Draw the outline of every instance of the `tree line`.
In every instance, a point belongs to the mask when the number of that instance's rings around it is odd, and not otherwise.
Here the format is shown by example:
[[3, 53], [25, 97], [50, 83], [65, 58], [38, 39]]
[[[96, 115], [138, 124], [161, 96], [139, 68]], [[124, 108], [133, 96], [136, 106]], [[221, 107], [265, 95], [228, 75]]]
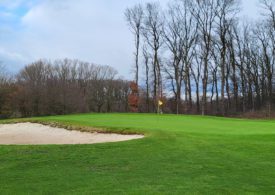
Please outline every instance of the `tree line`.
[[71, 59], [55, 60], [39, 60], [24, 67], [17, 75], [9, 76], [4, 67], [0, 65], [0, 118], [37, 116], [92, 112], [130, 112], [129, 101], [131, 95], [136, 94], [138, 99], [131, 98], [138, 101], [137, 112], [159, 112], [158, 104], [160, 100], [164, 103], [162, 108], [165, 113], [215, 115], [233, 115], [255, 111], [263, 111], [267, 116], [271, 115], [275, 100], [274, 92], [275, 82], [274, 70], [275, 60], [275, 5], [274, 0], [259, 0], [259, 6], [262, 10], [261, 17], [256, 21], [246, 22], [240, 19], [240, 0], [171, 0], [165, 8], [161, 7], [159, 3], [151, 2], [144, 4], [138, 4], [125, 10], [125, 18], [134, 37], [135, 50], [134, 55], [134, 82], [138, 89], [134, 93], [131, 89], [131, 82], [120, 78], [117, 71], [109, 66], [103, 66]]
[[24, 68], [15, 76], [9, 77], [2, 66], [0, 70], [0, 118], [15, 117], [25, 117], [76, 113], [95, 112], [128, 112], [129, 82], [118, 78], [118, 73], [115, 69], [109, 66], [101, 66], [76, 60], [65, 59], [63, 60], [57, 60], [53, 62], [46, 60], [40, 60], [28, 65]]
[[[261, 16], [257, 21], [246, 22], [240, 19], [240, 0], [171, 0], [164, 10], [157, 1], [144, 4], [138, 4], [125, 10], [125, 17], [130, 29], [134, 36], [135, 56], [135, 81], [140, 87], [148, 112], [157, 112], [158, 99], [166, 102], [164, 108], [166, 112], [179, 113], [188, 113], [224, 115], [229, 115], [254, 111], [263, 110], [269, 115], [274, 105], [274, 89], [275, 41], [275, 2], [271, 0], [264, 0], [258, 1], [262, 11]], [[140, 79], [144, 81], [139, 83]]]

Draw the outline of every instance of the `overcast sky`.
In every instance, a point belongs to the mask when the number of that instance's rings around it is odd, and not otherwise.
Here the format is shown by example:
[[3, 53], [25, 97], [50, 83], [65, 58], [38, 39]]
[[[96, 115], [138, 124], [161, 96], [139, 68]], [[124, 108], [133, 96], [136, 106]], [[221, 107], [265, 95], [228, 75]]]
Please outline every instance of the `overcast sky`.
[[[118, 70], [120, 74], [126, 78], [131, 78], [130, 70], [133, 63], [133, 38], [128, 28], [124, 19], [124, 13], [125, 9], [139, 2], [148, 2], [140, 0], [41, 0], [0, 0], [0, 60], [10, 71], [15, 72], [27, 64], [38, 59], [52, 59], [69, 58], [78, 59], [103, 65], [109, 65], [114, 67]], [[258, 0], [243, 0], [242, 4], [243, 10], [242, 14], [247, 18], [255, 18], [258, 14]], [[168, 0], [160, 0], [164, 7]]]

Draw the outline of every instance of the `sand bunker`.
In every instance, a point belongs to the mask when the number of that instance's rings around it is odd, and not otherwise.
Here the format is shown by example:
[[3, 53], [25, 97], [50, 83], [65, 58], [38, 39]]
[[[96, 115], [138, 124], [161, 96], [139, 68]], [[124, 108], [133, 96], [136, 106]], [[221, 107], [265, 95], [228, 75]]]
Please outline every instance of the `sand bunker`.
[[60, 128], [56, 128], [44, 125], [31, 123], [20, 123], [16, 124], [6, 124], [0, 125], [0, 145], [36, 145], [59, 144], [91, 144], [95, 143], [116, 142], [129, 140], [142, 138], [145, 136], [139, 135], [128, 135], [114, 134], [96, 133], [92, 133], [75, 131], [71, 131], [64, 129]]

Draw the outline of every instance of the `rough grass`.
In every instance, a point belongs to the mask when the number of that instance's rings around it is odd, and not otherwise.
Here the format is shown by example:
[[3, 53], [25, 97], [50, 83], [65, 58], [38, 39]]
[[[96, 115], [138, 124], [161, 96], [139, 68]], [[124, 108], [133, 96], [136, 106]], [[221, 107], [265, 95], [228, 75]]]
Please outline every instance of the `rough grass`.
[[[86, 130], [100, 129], [104, 131], [128, 133], [144, 133], [147, 138], [124, 142], [89, 145], [51, 146], [0, 146], [0, 194], [180, 194], [184, 193], [193, 194], [272, 194], [275, 190], [275, 121], [259, 121], [210, 117], [140, 114], [84, 114], [80, 115], [74, 115], [27, 119], [25, 121], [49, 123]], [[15, 122], [13, 121], [1, 121], [5, 122]]]

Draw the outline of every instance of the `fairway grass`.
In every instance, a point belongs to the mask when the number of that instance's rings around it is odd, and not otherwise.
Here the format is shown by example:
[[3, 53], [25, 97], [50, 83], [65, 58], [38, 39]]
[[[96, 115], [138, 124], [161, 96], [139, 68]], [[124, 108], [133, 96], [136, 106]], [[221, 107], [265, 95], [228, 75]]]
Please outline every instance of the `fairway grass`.
[[[40, 122], [46, 124], [57, 124], [62, 126], [75, 127], [84, 130], [92, 127], [115, 133], [133, 133], [144, 134], [146, 138], [123, 142], [86, 145], [4, 146], [0, 146], [0, 194], [184, 194], [275, 194], [275, 121], [249, 120], [211, 117], [141, 114], [82, 114], [78, 115], [57, 116], [19, 120], [22, 122]], [[10, 120], [0, 122], [15, 122]]]

